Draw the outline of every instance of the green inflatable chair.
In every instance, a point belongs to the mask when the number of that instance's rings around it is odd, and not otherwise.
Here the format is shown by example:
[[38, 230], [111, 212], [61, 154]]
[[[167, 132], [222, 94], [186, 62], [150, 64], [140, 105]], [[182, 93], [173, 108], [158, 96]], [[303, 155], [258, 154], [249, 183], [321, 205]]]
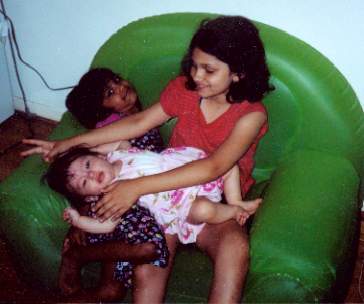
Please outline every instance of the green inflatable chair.
[[[250, 232], [250, 266], [242, 302], [309, 302], [340, 301], [344, 295], [346, 283], [351, 277], [352, 261], [358, 234], [358, 216], [360, 208], [360, 184], [364, 170], [364, 113], [350, 85], [332, 63], [310, 46], [280, 30], [264, 24], [256, 22], [265, 45], [268, 62], [272, 76], [271, 81], [276, 89], [264, 99], [269, 115], [270, 130], [261, 143], [256, 158], [255, 178], [257, 182], [250, 196], [264, 196], [264, 202], [253, 220]], [[37, 155], [24, 160], [20, 167], [0, 185], [0, 204], [1, 228], [8, 240], [25, 277], [28, 281], [49, 289], [55, 289], [62, 242], [69, 227], [60, 218], [67, 201], [40, 183], [40, 177], [47, 167]], [[178, 13], [149, 17], [130, 23], [109, 38], [96, 54], [91, 64], [92, 67], [107, 67], [121, 74], [135, 85], [144, 106], [149, 106], [156, 100], [168, 81], [179, 74], [180, 61], [185, 52], [192, 35], [202, 19], [217, 16], [204, 13]], [[179, 250], [167, 293], [167, 302], [206, 302], [212, 273], [210, 263], [207, 257], [192, 246]], [[58, 139], [84, 131], [69, 113], [65, 113], [50, 138]], [[84, 271], [90, 283], [97, 275], [97, 267], [92, 265]], [[173, 123], [161, 127], [162, 134], [167, 142]]]

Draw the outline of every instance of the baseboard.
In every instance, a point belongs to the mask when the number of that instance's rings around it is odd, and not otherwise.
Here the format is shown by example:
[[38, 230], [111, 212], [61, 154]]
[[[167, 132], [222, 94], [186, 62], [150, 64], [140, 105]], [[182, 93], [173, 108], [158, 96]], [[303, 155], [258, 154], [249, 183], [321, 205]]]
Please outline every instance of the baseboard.
[[[34, 115], [45, 118], [55, 121], [59, 121], [61, 118], [66, 109], [65, 107], [63, 108], [53, 107], [41, 103], [37, 103], [32, 101], [28, 101], [28, 105], [30, 112]], [[24, 103], [22, 98], [15, 96], [13, 98], [15, 111], [16, 110], [21, 112], [25, 112], [25, 108]]]
[[[35, 114], [31, 114], [31, 119], [34, 120], [42, 121], [48, 124], [50, 124], [57, 125], [59, 121], [43, 117]], [[15, 111], [14, 115], [17, 115], [25, 119], [29, 118], [27, 113], [23, 112], [25, 111], [16, 110]]]

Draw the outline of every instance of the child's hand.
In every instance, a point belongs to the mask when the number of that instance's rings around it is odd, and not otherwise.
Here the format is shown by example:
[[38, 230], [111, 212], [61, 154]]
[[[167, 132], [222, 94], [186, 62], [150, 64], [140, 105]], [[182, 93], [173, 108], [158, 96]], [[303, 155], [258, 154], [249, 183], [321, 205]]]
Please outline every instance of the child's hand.
[[118, 219], [123, 214], [139, 199], [140, 195], [138, 191], [137, 187], [132, 187], [135, 185], [133, 180], [125, 180], [116, 182], [109, 186], [104, 189], [105, 194], [101, 200], [97, 203], [93, 209], [102, 222], [110, 218], [112, 218], [113, 221]]
[[24, 157], [29, 156], [35, 154], [41, 154], [43, 159], [48, 162], [51, 160], [48, 157], [48, 156], [50, 152], [54, 147], [56, 142], [50, 141], [41, 140], [33, 139], [23, 139], [22, 142], [29, 145], [33, 145], [36, 146], [20, 153], [21, 156]]
[[29, 149], [20, 153], [20, 155], [24, 157], [29, 156], [35, 154], [41, 154], [43, 159], [48, 162], [52, 161], [53, 158], [58, 154], [63, 152], [76, 145], [78, 143], [74, 143], [72, 139], [68, 139], [57, 141], [51, 141], [32, 139], [22, 139], [24, 144], [34, 145], [35, 147]]
[[75, 209], [71, 207], [66, 207], [63, 213], [63, 220], [74, 226], [76, 225], [80, 217], [80, 216], [79, 212]]

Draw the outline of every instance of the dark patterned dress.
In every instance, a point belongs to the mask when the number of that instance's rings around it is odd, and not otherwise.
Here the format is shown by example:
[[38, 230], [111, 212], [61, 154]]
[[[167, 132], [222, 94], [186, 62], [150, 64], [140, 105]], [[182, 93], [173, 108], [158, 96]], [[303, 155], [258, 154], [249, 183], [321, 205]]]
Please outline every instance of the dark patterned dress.
[[[148, 209], [137, 205], [135, 205], [122, 216], [122, 219], [113, 232], [105, 234], [88, 234], [87, 236], [88, 244], [92, 244], [101, 243], [109, 241], [121, 241], [130, 244], [139, 244], [148, 242], [152, 242], [156, 246], [159, 257], [155, 260], [151, 262], [151, 264], [163, 268], [167, 266], [169, 254], [164, 234]], [[126, 288], [132, 288], [132, 283], [133, 265], [127, 261], [118, 261], [114, 273], [115, 279], [122, 282]], [[89, 216], [95, 217], [95, 214], [91, 211], [89, 211]]]
[[132, 146], [141, 150], [147, 150], [159, 153], [160, 152], [165, 148], [164, 145], [163, 140], [157, 128], [152, 129], [142, 136], [135, 139], [133, 139], [129, 140], [129, 141]]
[[[147, 242], [154, 242], [160, 255], [160, 258], [150, 263], [156, 266], [163, 267], [167, 267], [168, 257], [168, 250], [164, 235], [154, 218], [146, 208], [135, 205], [131, 209], [124, 214], [120, 223], [112, 233], [106, 234], [88, 234], [88, 241], [90, 244], [101, 243], [107, 241], [123, 241], [132, 244], [137, 244]], [[164, 148], [164, 143], [158, 129], [154, 128], [138, 138], [128, 140], [132, 146], [142, 150], [148, 150], [160, 153]], [[133, 266], [130, 262], [122, 261], [118, 261], [116, 267], [114, 275], [116, 279], [123, 282], [126, 288], [132, 287], [132, 274]], [[125, 117], [122, 113], [113, 113], [106, 120], [97, 123], [96, 128], [102, 127]], [[89, 216], [96, 216], [90, 211]]]

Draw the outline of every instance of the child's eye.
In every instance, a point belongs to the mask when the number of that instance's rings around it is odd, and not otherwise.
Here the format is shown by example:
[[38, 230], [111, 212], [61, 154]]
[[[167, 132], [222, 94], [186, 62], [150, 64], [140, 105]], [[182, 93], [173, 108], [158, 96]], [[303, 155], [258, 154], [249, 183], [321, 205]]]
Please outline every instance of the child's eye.
[[206, 69], [206, 73], [209, 74], [211, 74], [215, 72], [214, 70], [210, 69]]
[[88, 159], [85, 164], [86, 169], [89, 169], [90, 167], [90, 162]]
[[112, 96], [114, 94], [114, 90], [112, 89], [108, 89], [105, 93], [105, 97], [107, 97], [107, 98]]
[[87, 181], [85, 178], [82, 183], [82, 187], [85, 188], [87, 183]]

